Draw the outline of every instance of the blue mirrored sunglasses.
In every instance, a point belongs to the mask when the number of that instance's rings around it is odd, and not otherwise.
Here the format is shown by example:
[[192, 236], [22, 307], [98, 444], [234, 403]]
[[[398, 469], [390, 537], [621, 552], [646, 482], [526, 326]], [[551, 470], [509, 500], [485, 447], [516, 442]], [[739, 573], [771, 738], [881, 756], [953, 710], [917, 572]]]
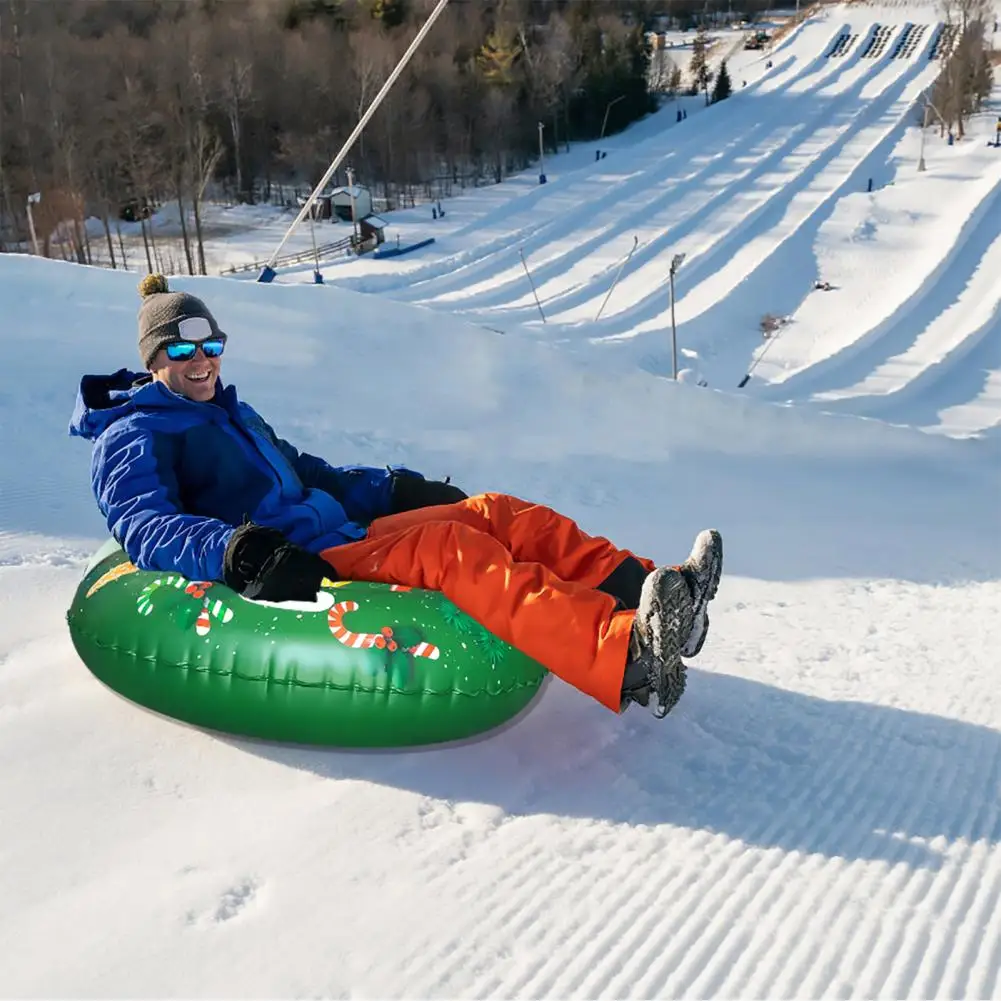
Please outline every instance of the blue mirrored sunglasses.
[[218, 358], [223, 354], [226, 342], [222, 339], [210, 339], [201, 342], [181, 341], [171, 342], [165, 346], [166, 356], [172, 361], [188, 361], [195, 357], [199, 346], [206, 358]]

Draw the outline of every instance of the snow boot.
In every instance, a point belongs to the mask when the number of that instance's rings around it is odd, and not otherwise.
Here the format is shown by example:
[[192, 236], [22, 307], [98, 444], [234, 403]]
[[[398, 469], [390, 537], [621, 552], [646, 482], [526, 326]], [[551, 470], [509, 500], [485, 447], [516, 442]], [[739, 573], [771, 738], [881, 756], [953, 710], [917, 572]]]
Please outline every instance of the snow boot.
[[692, 592], [687, 579], [679, 568], [663, 567], [646, 576], [631, 633], [628, 658], [622, 688], [622, 711], [633, 701], [650, 708], [656, 718], [662, 718], [675, 706], [685, 689], [685, 667], [681, 659], [681, 649], [692, 631], [694, 608]]
[[716, 595], [722, 572], [723, 552], [721, 534], [715, 530], [704, 530], [696, 537], [691, 553], [686, 561], [677, 568], [684, 577], [690, 590], [693, 604], [693, 622], [691, 630], [681, 648], [681, 656], [687, 658], [695, 657], [701, 650], [707, 636], [709, 625], [707, 605]]

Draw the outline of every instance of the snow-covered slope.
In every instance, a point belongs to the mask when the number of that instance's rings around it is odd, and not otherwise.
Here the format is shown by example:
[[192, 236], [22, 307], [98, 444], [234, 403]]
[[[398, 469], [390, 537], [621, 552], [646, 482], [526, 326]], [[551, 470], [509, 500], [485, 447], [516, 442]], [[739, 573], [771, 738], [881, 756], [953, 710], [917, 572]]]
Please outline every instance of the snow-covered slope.
[[[436, 245], [396, 261], [334, 262], [327, 280], [456, 314], [498, 330], [524, 326], [546, 341], [604, 346], [607, 363], [671, 374], [669, 262], [677, 252], [687, 256], [677, 278], [677, 325], [684, 361], [715, 386], [735, 387], [750, 370], [749, 395], [806, 401], [958, 436], [980, 433], [1001, 421], [993, 254], [1001, 234], [1001, 154], [985, 142], [994, 136], [994, 113], [973, 120], [969, 139], [949, 146], [930, 129], [924, 149], [927, 171], [918, 172], [920, 101], [941, 68], [940, 21], [934, 5], [852, 5], [824, 8], [765, 54], [738, 52], [732, 63], [737, 89], [731, 99], [676, 123], [673, 104], [625, 134], [601, 144], [609, 155], [598, 162], [577, 156], [555, 161], [546, 186], [512, 182], [490, 211], [465, 212], [463, 200], [453, 207], [461, 222], [422, 229], [438, 237]], [[759, 324], [766, 313], [790, 319], [778, 338], [763, 341]], [[818, 279], [834, 286], [828, 293], [813, 288]], [[399, 213], [404, 228], [417, 214]]]
[[996, 443], [952, 440], [850, 416], [833, 416], [607, 367], [601, 347], [569, 354], [519, 330], [497, 335], [435, 311], [328, 287], [261, 285], [222, 279], [177, 280], [206, 298], [231, 336], [223, 371], [289, 438], [336, 461], [405, 462], [475, 489], [503, 489], [552, 503], [583, 523], [661, 561], [678, 560], [699, 528], [714, 523], [726, 534], [728, 572], [713, 610], [713, 630], [680, 707], [662, 723], [636, 709], [618, 718], [557, 681], [512, 726], [462, 746], [403, 753], [355, 753], [268, 745], [192, 730], [140, 710], [99, 686], [75, 657], [62, 618], [86, 558], [106, 534], [89, 493], [87, 445], [65, 434], [78, 375], [134, 364], [135, 276], [9, 256], [0, 258], [5, 383], [0, 391], [0, 939], [2, 996], [756, 997], [996, 996], [1001, 989], [999, 937], [1001, 713], [995, 680], [1001, 604]]
[[[438, 238], [434, 246], [396, 259], [323, 262], [326, 285], [311, 285], [311, 265], [284, 271], [272, 286], [229, 278], [171, 279], [205, 298], [230, 336], [222, 372], [288, 439], [335, 462], [404, 463], [475, 490], [503, 490], [548, 503], [658, 563], [681, 560], [700, 527], [721, 528], [728, 558], [707, 642], [679, 707], [660, 723], [637, 708], [617, 717], [555, 679], [512, 725], [457, 747], [362, 753], [272, 745], [193, 730], [141, 710], [100, 687], [74, 655], [63, 617], [87, 559], [107, 535], [89, 490], [89, 448], [65, 433], [80, 375], [135, 365], [136, 275], [0, 255], [0, 943], [0, 997], [1001, 997], [1001, 714], [997, 677], [1001, 632], [1001, 331], [998, 326], [1001, 157], [983, 143], [989, 121], [974, 122], [974, 139], [950, 147], [929, 132], [921, 174], [913, 105], [935, 74], [936, 8], [910, 3], [824, 7], [767, 54], [736, 52], [730, 64], [738, 92], [679, 123], [673, 105], [602, 144], [606, 159], [581, 146], [547, 162], [548, 185], [529, 174], [452, 199], [432, 227], [427, 206], [392, 214], [390, 239]], [[244, 207], [226, 216], [256, 223], [208, 246], [216, 264], [266, 257], [289, 221]], [[676, 305], [683, 362], [710, 386], [671, 382], [668, 261], [684, 251]], [[763, 341], [757, 325], [765, 312], [791, 318], [779, 337]], [[534, 277], [547, 321], [540, 320], [521, 257]], [[600, 320], [593, 319], [628, 256]]]
[[[494, 330], [522, 329], [547, 342], [586, 352], [600, 344], [606, 366], [671, 374], [669, 270], [674, 254], [687, 255], [676, 282], [680, 363], [717, 387], [736, 388], [750, 371], [744, 393], [772, 400], [795, 400], [956, 436], [981, 435], [1001, 421], [996, 290], [991, 281], [1000, 230], [1001, 152], [992, 145], [1001, 92], [969, 125], [968, 137], [950, 146], [931, 126], [922, 145], [919, 123], [923, 98], [943, 63], [941, 11], [932, 3], [903, 0], [889, 5], [858, 3], [821, 7], [767, 52], [747, 52], [725, 31], [716, 51], [727, 53], [736, 91], [726, 102], [705, 109], [701, 97], [682, 97], [618, 135], [579, 145], [546, 160], [547, 185], [538, 185], [536, 170], [444, 200], [445, 216], [432, 221], [430, 204], [387, 214], [389, 244], [436, 240], [407, 257], [323, 260], [325, 281], [454, 314]], [[217, 269], [268, 257], [291, 218], [245, 206], [210, 214], [208, 258]], [[310, 282], [314, 265], [308, 263], [281, 270], [281, 282]], [[767, 314], [788, 320], [777, 338], [762, 339], [761, 322]], [[346, 226], [317, 225], [317, 243], [344, 237]], [[310, 230], [302, 225], [287, 247], [309, 252]]]

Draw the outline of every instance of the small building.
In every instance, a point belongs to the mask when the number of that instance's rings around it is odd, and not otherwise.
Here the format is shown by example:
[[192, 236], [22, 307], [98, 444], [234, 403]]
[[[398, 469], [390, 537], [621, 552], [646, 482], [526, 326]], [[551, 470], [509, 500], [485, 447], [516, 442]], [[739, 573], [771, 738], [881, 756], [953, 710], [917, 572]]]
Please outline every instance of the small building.
[[366, 186], [356, 184], [351, 186], [342, 186], [331, 189], [325, 193], [329, 196], [333, 215], [340, 219], [348, 222], [352, 222], [352, 198], [354, 202], [354, 219], [359, 220], [365, 219], [373, 214], [373, 206], [371, 192]]
[[368, 217], [359, 221], [359, 240], [356, 249], [357, 253], [364, 253], [374, 250], [385, 241], [385, 230], [387, 223], [379, 217], [374, 215], [369, 215]]

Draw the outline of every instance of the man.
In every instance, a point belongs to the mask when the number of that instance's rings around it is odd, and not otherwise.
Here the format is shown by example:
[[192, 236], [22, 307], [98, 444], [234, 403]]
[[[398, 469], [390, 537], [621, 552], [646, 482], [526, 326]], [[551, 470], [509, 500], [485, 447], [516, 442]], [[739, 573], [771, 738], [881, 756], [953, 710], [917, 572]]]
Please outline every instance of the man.
[[498, 493], [470, 497], [449, 482], [430, 481], [409, 468], [335, 467], [284, 442], [219, 376], [227, 338], [203, 301], [187, 293], [170, 292], [162, 275], [150, 275], [140, 284], [139, 349], [146, 374], [121, 370], [109, 376], [84, 376], [69, 433], [93, 440], [92, 486], [110, 530], [139, 568], [176, 572], [192, 580], [221, 580], [247, 598], [274, 601], [313, 599], [325, 576], [436, 589], [488, 629], [616, 712], [637, 701], [662, 718], [680, 698], [685, 684], [684, 658], [699, 653], [708, 629], [707, 605], [716, 593], [722, 569], [722, 544], [718, 531], [701, 532], [689, 558], [679, 567], [661, 567], [581, 531], [573, 521], [546, 507]]

